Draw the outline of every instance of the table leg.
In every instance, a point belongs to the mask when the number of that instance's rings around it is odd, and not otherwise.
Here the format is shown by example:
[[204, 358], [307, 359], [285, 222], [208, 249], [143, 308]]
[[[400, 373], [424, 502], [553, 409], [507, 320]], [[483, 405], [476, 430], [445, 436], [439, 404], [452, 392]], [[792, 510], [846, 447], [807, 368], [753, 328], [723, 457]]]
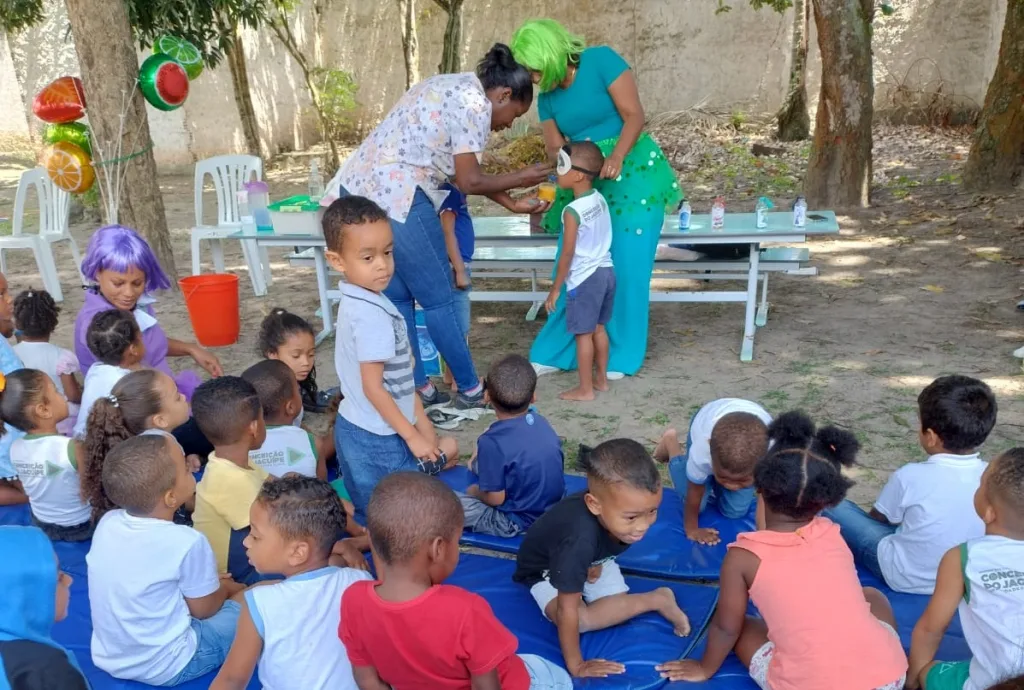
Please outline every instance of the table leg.
[[756, 333], [755, 316], [757, 308], [758, 285], [759, 277], [758, 273], [759, 263], [759, 244], [751, 242], [750, 247], [749, 266], [743, 340], [741, 346], [740, 360], [746, 362], [752, 361], [753, 355], [754, 338]]
[[334, 328], [328, 291], [330, 286], [328, 271], [324, 248], [318, 246], [313, 248], [317, 279], [323, 330], [315, 337], [315, 343], [318, 344], [334, 333]]
[[757, 327], [765, 327], [769, 309], [769, 304], [767, 298], [769, 274], [766, 272], [761, 278], [762, 282], [761, 293], [761, 300], [757, 312], [755, 323]]
[[[526, 318], [527, 321], [534, 321], [544, 303], [536, 300], [531, 306], [527, 313]], [[531, 292], [537, 292], [537, 270], [531, 270]]]

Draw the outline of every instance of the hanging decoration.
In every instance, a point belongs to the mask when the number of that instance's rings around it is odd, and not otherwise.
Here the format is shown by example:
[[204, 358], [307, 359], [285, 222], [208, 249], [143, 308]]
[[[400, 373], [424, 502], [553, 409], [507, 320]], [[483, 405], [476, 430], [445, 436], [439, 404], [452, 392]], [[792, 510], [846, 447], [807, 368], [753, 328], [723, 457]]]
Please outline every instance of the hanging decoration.
[[44, 87], [33, 100], [33, 113], [40, 119], [48, 123], [68, 123], [73, 122], [83, 117], [86, 105], [82, 82], [76, 77], [65, 76], [55, 80]]
[[92, 187], [95, 181], [95, 172], [89, 155], [78, 145], [65, 141], [58, 141], [45, 149], [43, 153], [43, 164], [49, 176], [56, 186], [69, 193], [77, 194], [86, 192]]
[[42, 137], [47, 144], [53, 144], [63, 141], [78, 145], [87, 155], [92, 156], [92, 147], [89, 129], [85, 124], [78, 122], [71, 123], [49, 124], [44, 129]]
[[189, 92], [189, 79], [184, 67], [170, 56], [157, 53], [146, 59], [140, 68], [139, 85], [141, 91], [149, 104], [161, 111], [171, 111], [180, 107], [185, 101]]
[[204, 66], [201, 53], [195, 45], [184, 39], [168, 35], [163, 35], [158, 38], [153, 47], [154, 54], [162, 54], [167, 55], [183, 66], [190, 80], [196, 80], [203, 72]]

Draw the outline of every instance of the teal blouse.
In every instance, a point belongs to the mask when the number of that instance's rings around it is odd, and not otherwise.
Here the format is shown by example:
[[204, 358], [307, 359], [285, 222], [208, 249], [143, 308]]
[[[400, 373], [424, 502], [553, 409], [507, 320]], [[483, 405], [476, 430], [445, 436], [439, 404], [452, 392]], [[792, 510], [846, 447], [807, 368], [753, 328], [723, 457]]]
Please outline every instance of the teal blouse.
[[599, 141], [620, 136], [623, 122], [608, 91], [609, 86], [630, 67], [615, 50], [605, 45], [585, 49], [581, 54], [577, 72], [572, 84], [567, 88], [558, 88], [540, 95], [538, 101], [538, 113], [541, 121], [554, 120], [560, 131], [571, 141]]

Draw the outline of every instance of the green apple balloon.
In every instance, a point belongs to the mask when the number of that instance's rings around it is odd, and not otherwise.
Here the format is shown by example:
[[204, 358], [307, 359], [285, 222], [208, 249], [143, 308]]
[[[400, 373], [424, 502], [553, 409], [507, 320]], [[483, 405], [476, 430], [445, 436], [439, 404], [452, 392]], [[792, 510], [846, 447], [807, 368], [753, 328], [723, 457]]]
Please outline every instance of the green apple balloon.
[[46, 126], [43, 132], [43, 140], [48, 144], [54, 144], [61, 141], [75, 144], [85, 151], [87, 155], [92, 156], [91, 139], [87, 126], [79, 122], [71, 122], [73, 123], [54, 124], [50, 124]]

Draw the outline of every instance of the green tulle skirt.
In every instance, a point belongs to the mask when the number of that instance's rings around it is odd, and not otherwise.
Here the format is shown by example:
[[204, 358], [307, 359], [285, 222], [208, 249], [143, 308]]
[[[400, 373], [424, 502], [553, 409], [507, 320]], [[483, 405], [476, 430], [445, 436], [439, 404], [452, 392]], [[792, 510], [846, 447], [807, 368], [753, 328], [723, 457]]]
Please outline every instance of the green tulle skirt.
[[[673, 213], [682, 199], [682, 191], [675, 174], [658, 145], [648, 134], [643, 133], [624, 161], [622, 173], [616, 180], [595, 180], [595, 187], [607, 199], [613, 222], [612, 258], [615, 268], [617, 287], [612, 317], [607, 327], [611, 345], [609, 370], [632, 375], [639, 370], [645, 357], [648, 331], [649, 287], [658, 241], [666, 210]], [[549, 314], [546, 323], [534, 342], [530, 354], [530, 361], [567, 370], [576, 369], [575, 337], [565, 328], [564, 289], [553, 314]], [[561, 216], [565, 205], [572, 201], [572, 191], [559, 189], [553, 205], [543, 219], [543, 229], [553, 234], [561, 233]], [[606, 156], [613, 151], [618, 138], [595, 142]]]

